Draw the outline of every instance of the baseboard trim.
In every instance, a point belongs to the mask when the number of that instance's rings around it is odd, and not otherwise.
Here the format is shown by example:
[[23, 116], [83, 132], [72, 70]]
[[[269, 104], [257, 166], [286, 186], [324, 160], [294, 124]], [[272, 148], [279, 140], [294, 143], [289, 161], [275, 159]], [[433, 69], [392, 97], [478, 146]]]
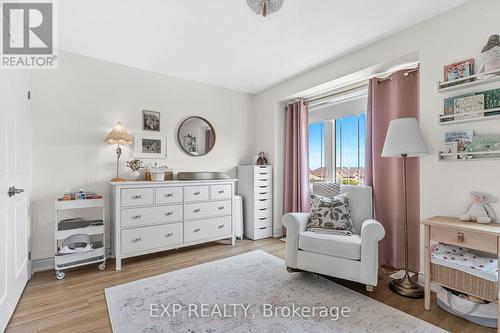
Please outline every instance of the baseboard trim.
[[32, 260], [32, 271], [33, 273], [50, 270], [53, 270], [55, 266], [54, 262], [54, 258], [52, 257], [53, 258], [48, 258]]
[[280, 228], [274, 229], [273, 230], [273, 238], [280, 238], [284, 236], [283, 228], [281, 226]]

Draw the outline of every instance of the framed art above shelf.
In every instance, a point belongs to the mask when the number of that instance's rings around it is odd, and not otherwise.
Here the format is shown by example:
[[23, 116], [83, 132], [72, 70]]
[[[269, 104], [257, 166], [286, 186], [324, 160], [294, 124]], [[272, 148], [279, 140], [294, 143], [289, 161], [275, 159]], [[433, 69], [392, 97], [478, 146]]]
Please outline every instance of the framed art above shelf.
[[[500, 81], [500, 68], [492, 71], [477, 74], [466, 77], [448, 81], [439, 81], [437, 91], [440, 93], [444, 93], [468, 88], [478, 86], [497, 81]], [[484, 76], [491, 76], [483, 79]]]

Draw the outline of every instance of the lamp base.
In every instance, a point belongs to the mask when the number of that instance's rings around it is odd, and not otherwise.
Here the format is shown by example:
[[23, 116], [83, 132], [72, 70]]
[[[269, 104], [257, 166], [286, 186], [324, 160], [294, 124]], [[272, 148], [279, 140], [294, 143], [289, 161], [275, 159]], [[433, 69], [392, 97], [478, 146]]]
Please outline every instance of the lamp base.
[[125, 179], [120, 177], [116, 177], [110, 180], [112, 182], [123, 182], [127, 180]]
[[400, 279], [392, 280], [390, 283], [390, 289], [396, 293], [403, 296], [413, 298], [424, 298], [424, 288], [416, 282], [412, 280], [410, 276], [406, 273], [404, 277]]

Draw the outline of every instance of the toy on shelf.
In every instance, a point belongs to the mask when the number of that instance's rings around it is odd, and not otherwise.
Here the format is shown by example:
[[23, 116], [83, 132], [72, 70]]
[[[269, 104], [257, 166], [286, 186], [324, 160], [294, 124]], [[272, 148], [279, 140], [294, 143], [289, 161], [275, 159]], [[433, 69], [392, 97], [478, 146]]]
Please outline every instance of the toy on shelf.
[[493, 222], [497, 219], [494, 211], [490, 205], [490, 203], [496, 202], [496, 198], [487, 193], [475, 191], [471, 192], [472, 202], [466, 213], [460, 216], [460, 220], [467, 222], [472, 221], [479, 223], [488, 223]]

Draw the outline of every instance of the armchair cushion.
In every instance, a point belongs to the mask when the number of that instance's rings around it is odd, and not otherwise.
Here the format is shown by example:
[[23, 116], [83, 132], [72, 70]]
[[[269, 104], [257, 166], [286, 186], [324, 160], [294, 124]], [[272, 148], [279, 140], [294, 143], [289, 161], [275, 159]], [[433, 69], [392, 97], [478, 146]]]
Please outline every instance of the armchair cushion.
[[360, 235], [355, 234], [351, 236], [315, 233], [310, 231], [306, 231], [299, 234], [299, 249], [305, 251], [317, 253], [355, 260], [361, 260], [361, 239]]

